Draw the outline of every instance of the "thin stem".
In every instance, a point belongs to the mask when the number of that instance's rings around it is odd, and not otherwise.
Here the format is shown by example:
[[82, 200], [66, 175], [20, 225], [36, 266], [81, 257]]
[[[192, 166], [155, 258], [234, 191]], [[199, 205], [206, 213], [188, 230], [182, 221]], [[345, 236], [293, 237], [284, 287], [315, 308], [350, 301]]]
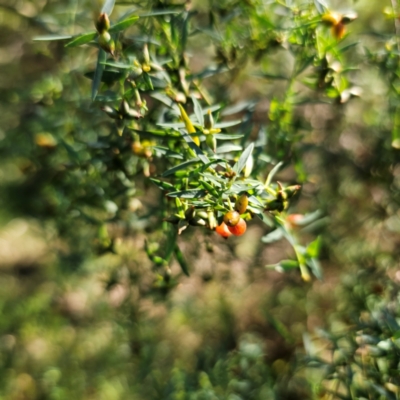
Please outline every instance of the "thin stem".
[[398, 14], [399, 9], [397, 0], [391, 0], [391, 1], [393, 12], [395, 16], [394, 22], [396, 35], [397, 43], [398, 50], [400, 51], [400, 25], [399, 12]]

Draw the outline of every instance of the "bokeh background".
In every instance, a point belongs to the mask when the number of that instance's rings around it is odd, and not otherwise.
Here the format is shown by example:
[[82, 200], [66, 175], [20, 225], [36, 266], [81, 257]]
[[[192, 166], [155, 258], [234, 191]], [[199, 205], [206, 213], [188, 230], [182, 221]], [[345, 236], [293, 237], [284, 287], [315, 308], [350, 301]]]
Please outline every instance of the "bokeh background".
[[[267, 267], [294, 254], [284, 240], [269, 244], [260, 241], [267, 228], [258, 223], [250, 224], [245, 237], [227, 241], [191, 230], [179, 240], [191, 269], [191, 277], [179, 276], [174, 287], [166, 291], [154, 284], [155, 275], [144, 248], [146, 238], [155, 244], [163, 239], [154, 228], [159, 192], [139, 173], [133, 183], [131, 200], [121, 207], [118, 169], [105, 171], [102, 166], [119, 162], [112, 154], [93, 158], [93, 148], [86, 146], [98, 135], [109, 135], [109, 121], [90, 101], [90, 81], [83, 74], [93, 68], [95, 54], [87, 49], [64, 49], [64, 42], [34, 42], [33, 37], [50, 33], [73, 34], [87, 30], [101, 6], [88, 1], [2, 0], [0, 4], [0, 399], [9, 399], [271, 399], [400, 399], [399, 342], [400, 335], [398, 298], [400, 238], [400, 166], [399, 151], [392, 146], [392, 132], [399, 102], [399, 55], [394, 20], [387, 17], [396, 1], [330, 1], [330, 8], [341, 11], [355, 10], [359, 16], [349, 27], [348, 44], [358, 42], [344, 57], [355, 68], [350, 73], [351, 82], [363, 91], [360, 97], [343, 104], [308, 103], [296, 107], [302, 138], [296, 146], [301, 157], [301, 169], [288, 165], [277, 178], [294, 182], [300, 173], [307, 177], [292, 212], [307, 213], [320, 209], [320, 219], [309, 229], [298, 234], [306, 240], [321, 234], [323, 244], [320, 257], [324, 278], [303, 283], [296, 269], [283, 274]], [[233, 105], [248, 101], [254, 102], [253, 122], [267, 124], [271, 99], [281, 93], [284, 81], [263, 79], [253, 73], [260, 68], [271, 73], [287, 73], [292, 61], [285, 50], [278, 50], [265, 57], [243, 60], [233, 73], [214, 78], [205, 84], [212, 95]], [[192, 71], [200, 71], [217, 57], [212, 39], [205, 34], [189, 40]], [[214, 2], [193, 1], [192, 8], [199, 11], [197, 23], [201, 26]], [[92, 220], [100, 215], [111, 219], [106, 238], [101, 227], [94, 230]], [[142, 5], [133, 2], [117, 2], [116, 13]], [[113, 240], [114, 252], [103, 252], [102, 240]], [[233, 16], [233, 29], [240, 30], [240, 15]], [[273, 2], [251, 2], [268, 10]], [[222, 10], [234, 6], [227, 0], [217, 6]], [[173, 265], [172, 272], [179, 274], [179, 265]], [[306, 85], [295, 89], [307, 93]]]

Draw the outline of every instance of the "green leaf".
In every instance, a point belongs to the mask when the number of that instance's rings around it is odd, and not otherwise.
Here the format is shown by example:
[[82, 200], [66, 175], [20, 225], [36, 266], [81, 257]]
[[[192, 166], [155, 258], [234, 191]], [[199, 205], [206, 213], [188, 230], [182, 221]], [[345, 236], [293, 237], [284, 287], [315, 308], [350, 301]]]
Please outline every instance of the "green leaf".
[[314, 3], [317, 10], [319, 14], [321, 14], [325, 13], [328, 8], [324, 3], [324, 1], [320, 0], [314, 0]]
[[133, 131], [139, 133], [139, 135], [143, 138], [158, 138], [162, 137], [173, 138], [177, 138], [181, 136], [178, 133], [172, 132], [161, 131], [153, 130], [146, 131], [130, 128]]
[[154, 90], [154, 87], [151, 79], [149, 75], [150, 74], [144, 73], [142, 75], [144, 80], [146, 84], [150, 90]]
[[347, 44], [347, 45], [340, 48], [339, 49], [340, 52], [343, 53], [348, 50], [358, 45], [361, 42], [352, 42], [354, 43]]
[[307, 263], [308, 267], [309, 267], [314, 275], [317, 279], [322, 280], [323, 278], [322, 270], [319, 262], [318, 259], [314, 258], [309, 258], [311, 259], [307, 259]]
[[223, 145], [217, 148], [216, 153], [218, 154], [232, 152], [236, 151], [240, 151], [242, 150], [242, 146], [229, 143], [230, 144]]
[[274, 168], [270, 171], [268, 175], [264, 186], [267, 187], [269, 186], [274, 176], [278, 171], [283, 164], [283, 162], [278, 162], [280, 163], [276, 164]]
[[317, 258], [319, 255], [321, 244], [321, 239], [322, 238], [318, 237], [308, 245], [306, 251], [307, 255], [312, 258]]
[[307, 58], [301, 61], [303, 62], [296, 68], [295, 75], [297, 76], [301, 74], [306, 68], [312, 64], [314, 60], [314, 56], [311, 56]]
[[[120, 71], [104, 70], [103, 71], [101, 78], [101, 82], [103, 82], [107, 84], [107, 85], [111, 85], [115, 82], [119, 80], [123, 75]], [[113, 93], [114, 97], [106, 96], [109, 98], [108, 99], [103, 96], [101, 100], [98, 96], [97, 100], [100, 101], [117, 101], [122, 99], [121, 97], [117, 97]], [[96, 70], [92, 71], [89, 71], [83, 75], [89, 79], [94, 80]]]
[[52, 35], [45, 35], [37, 36], [32, 39], [35, 41], [53, 41], [70, 39], [74, 36], [70, 35], [59, 35], [56, 34]]
[[151, 181], [162, 190], [175, 190], [175, 188], [173, 185], [168, 182], [162, 181], [158, 179], [152, 178], [150, 178]]
[[97, 35], [97, 32], [91, 32], [87, 33], [74, 37], [72, 41], [68, 42], [65, 46], [66, 47], [74, 47], [85, 44], [95, 39]]
[[183, 155], [173, 151], [165, 147], [159, 146], [153, 146], [153, 149], [160, 153], [165, 157], [167, 158], [171, 158], [180, 159], [180, 160], [184, 159]]
[[105, 51], [101, 49], [99, 49], [98, 58], [96, 68], [93, 79], [92, 85], [92, 89], [91, 93], [92, 97], [92, 101], [94, 101], [97, 95], [101, 82], [103, 72], [105, 67], [104, 64], [105, 61], [107, 56]]
[[261, 238], [261, 241], [264, 243], [272, 243], [277, 241], [283, 238], [284, 236], [284, 231], [283, 233], [282, 229], [278, 228], [271, 232]]
[[207, 192], [206, 190], [200, 189], [189, 189], [180, 191], [172, 192], [171, 192], [166, 195], [169, 197], [188, 198], [201, 198], [206, 196]]
[[199, 102], [198, 101], [195, 97], [196, 96], [191, 96], [193, 104], [194, 104], [194, 111], [198, 122], [203, 128], [204, 124], [204, 119], [202, 109]]
[[158, 123], [157, 125], [162, 127], [175, 129], [178, 130], [185, 127], [185, 124], [180, 122], [175, 122], [177, 123]]
[[179, 130], [183, 138], [187, 143], [190, 148], [194, 151], [196, 155], [204, 164], [208, 164], [210, 161], [201, 149], [201, 148], [197, 146], [195, 142], [193, 141], [192, 137], [183, 130]]
[[282, 260], [278, 263], [264, 266], [267, 268], [269, 268], [277, 270], [279, 272], [285, 272], [295, 268], [299, 268], [299, 263], [297, 262], [299, 261], [287, 259], [289, 260]]
[[183, 273], [187, 276], [190, 276], [189, 271], [188, 265], [183, 255], [183, 254], [179, 248], [178, 245], [175, 245], [174, 252], [176, 259], [178, 262], [181, 268]]
[[112, 33], [118, 32], [126, 29], [129, 27], [139, 19], [139, 16], [132, 16], [115, 24], [110, 27], [109, 32]]
[[238, 175], [239, 175], [241, 171], [242, 171], [246, 164], [253, 151], [254, 147], [254, 143], [251, 143], [243, 152], [240, 157], [236, 164], [233, 167], [233, 171]]
[[219, 140], [234, 140], [239, 139], [245, 136], [241, 134], [229, 134], [221, 133], [219, 134], [213, 134], [214, 137]]
[[249, 196], [248, 199], [248, 201], [254, 205], [255, 205], [259, 207], [263, 207], [264, 209], [264, 204], [254, 196]]
[[147, 13], [139, 14], [140, 19], [141, 18], [146, 17], [159, 16], [175, 14], [178, 14], [182, 11], [172, 11], [156, 10], [158, 11], [154, 11]]
[[218, 128], [221, 129], [229, 127], [240, 124], [243, 121], [239, 120], [233, 120], [235, 121], [231, 121], [216, 123], [214, 126], [214, 128]]
[[265, 73], [259, 73], [257, 74], [253, 74], [253, 76], [267, 79], [272, 80], [288, 80], [291, 78], [284, 75], [273, 74]]
[[103, 64], [106, 66], [113, 67], [119, 69], [132, 69], [133, 67], [134, 66], [130, 63], [121, 63], [109, 61], [107, 61]]
[[101, 13], [107, 13], [105, 14], [110, 15], [112, 12], [115, 4], [115, 0], [105, 0], [105, 1], [102, 8]]
[[186, 161], [169, 169], [162, 174], [163, 177], [166, 177], [172, 175], [176, 172], [180, 170], [185, 169], [191, 165], [198, 163], [201, 160], [197, 159], [193, 159]]

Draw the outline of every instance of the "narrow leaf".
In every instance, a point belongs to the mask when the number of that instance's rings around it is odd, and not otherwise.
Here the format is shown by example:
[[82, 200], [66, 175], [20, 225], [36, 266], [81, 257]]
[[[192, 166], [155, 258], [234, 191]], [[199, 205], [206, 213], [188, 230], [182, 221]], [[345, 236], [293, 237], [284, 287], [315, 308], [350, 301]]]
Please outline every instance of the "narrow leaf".
[[186, 189], [188, 190], [177, 191], [168, 193], [167, 196], [169, 197], [188, 198], [201, 198], [205, 196], [206, 196], [207, 192], [206, 190], [200, 189]]
[[115, 4], [115, 0], [105, 0], [105, 1], [102, 8], [101, 13], [107, 13], [105, 14], [110, 15], [112, 12]]
[[283, 229], [278, 228], [271, 232], [261, 238], [261, 241], [264, 243], [272, 243], [277, 241], [284, 237], [284, 232], [281, 230]]
[[233, 144], [225, 144], [227, 145], [223, 145], [217, 148], [216, 153], [218, 154], [232, 152], [236, 151], [240, 151], [242, 150], [242, 146]]
[[93, 79], [92, 86], [92, 101], [94, 101], [97, 95], [101, 82], [102, 76], [104, 69], [105, 68], [104, 63], [106, 59], [106, 53], [103, 49], [99, 49], [98, 58], [96, 68]]
[[276, 74], [264, 73], [256, 73], [258, 74], [253, 74], [253, 76], [261, 78], [263, 78], [271, 80], [288, 80], [290, 79], [288, 76]]
[[183, 273], [187, 276], [190, 276], [189, 271], [188, 265], [183, 255], [183, 254], [179, 248], [178, 245], [175, 245], [174, 251], [176, 259], [178, 262], [181, 268]]
[[264, 214], [264, 213], [256, 215], [266, 224], [266, 225], [270, 227], [274, 227], [274, 223], [271, 218]]
[[32, 39], [35, 41], [54, 41], [61, 40], [70, 39], [73, 37], [70, 35], [59, 35], [55, 34], [53, 35], [49, 35], [37, 36]]
[[169, 169], [162, 174], [163, 177], [166, 177], [171, 175], [180, 170], [185, 169], [191, 165], [196, 163], [199, 162], [199, 159], [191, 159]]
[[219, 140], [232, 140], [239, 139], [245, 136], [241, 134], [229, 134], [221, 133], [219, 134], [214, 134], [214, 137]]
[[203, 128], [204, 124], [204, 119], [202, 109], [199, 102], [198, 101], [194, 96], [191, 96], [194, 106], [194, 111], [198, 122]]
[[154, 178], [150, 178], [151, 181], [158, 187], [162, 190], [175, 190], [175, 187], [171, 184], [168, 182], [162, 181]]
[[310, 268], [312, 272], [317, 279], [322, 280], [323, 278], [322, 270], [319, 262], [318, 259], [314, 258], [311, 258], [307, 260], [307, 264], [309, 268]]
[[148, 13], [139, 14], [140, 19], [141, 18], [146, 17], [158, 16], [176, 14], [178, 14], [182, 11], [166, 11], [161, 10], [157, 11], [153, 11]]
[[204, 164], [208, 164], [210, 161], [200, 148], [194, 141], [192, 137], [182, 130], [180, 130], [180, 132], [183, 138], [187, 143], [191, 150], [193, 150], [196, 155]]
[[133, 131], [139, 133], [141, 137], [146, 138], [158, 138], [163, 137], [172, 138], [176, 138], [180, 136], [178, 133], [162, 131], [158, 131], [154, 130], [145, 131], [129, 128]]
[[133, 16], [117, 23], [110, 27], [109, 32], [113, 33], [121, 31], [126, 29], [132, 25], [134, 22], [140, 18], [137, 16]]
[[88, 33], [87, 33], [74, 37], [72, 41], [68, 42], [65, 46], [66, 47], [74, 47], [85, 44], [95, 39], [95, 38], [97, 34], [96, 32], [90, 32]]
[[268, 175], [264, 186], [267, 187], [269, 186], [274, 176], [278, 171], [283, 164], [283, 162], [278, 162], [280, 163], [276, 164], [274, 168], [270, 171]]
[[239, 175], [241, 171], [242, 171], [246, 164], [253, 151], [254, 147], [254, 143], [251, 143], [243, 152], [240, 157], [236, 164], [233, 167], [233, 171], [238, 175]]
[[235, 121], [231, 121], [216, 123], [214, 127], [214, 128], [218, 128], [221, 129], [229, 127], [240, 124], [243, 121], [239, 120], [233, 120]]

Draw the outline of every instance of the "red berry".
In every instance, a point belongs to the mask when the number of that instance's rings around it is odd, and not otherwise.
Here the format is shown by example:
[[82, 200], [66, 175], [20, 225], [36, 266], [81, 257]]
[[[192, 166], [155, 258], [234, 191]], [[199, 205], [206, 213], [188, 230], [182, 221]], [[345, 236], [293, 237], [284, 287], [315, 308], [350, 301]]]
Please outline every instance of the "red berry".
[[225, 214], [223, 219], [225, 223], [228, 227], [232, 227], [236, 225], [240, 220], [240, 214], [236, 211], [230, 211]]
[[228, 230], [228, 229], [227, 225], [223, 222], [218, 226], [216, 227], [215, 231], [220, 235], [225, 238], [227, 238], [233, 234]]
[[240, 236], [244, 234], [246, 232], [247, 226], [247, 225], [244, 219], [240, 218], [239, 222], [234, 226], [230, 227], [231, 226], [228, 226], [228, 230], [234, 235], [236, 236]]

